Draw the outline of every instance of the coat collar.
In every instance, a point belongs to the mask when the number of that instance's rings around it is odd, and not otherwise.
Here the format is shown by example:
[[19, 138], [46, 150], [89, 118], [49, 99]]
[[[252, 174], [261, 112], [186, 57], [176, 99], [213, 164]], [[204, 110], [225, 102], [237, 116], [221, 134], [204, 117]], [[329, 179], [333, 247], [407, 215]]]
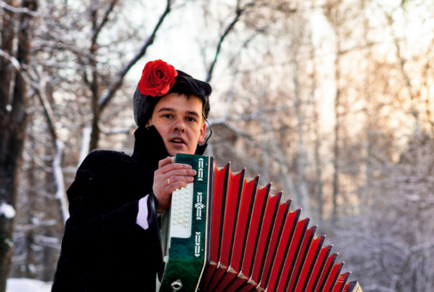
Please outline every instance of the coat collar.
[[[168, 156], [170, 156], [165, 146], [162, 138], [157, 130], [153, 125], [149, 127], [138, 127], [134, 134], [135, 136], [135, 140], [134, 151], [132, 155], [132, 158], [144, 164], [148, 167], [152, 169], [158, 169], [158, 162]], [[195, 154], [199, 155], [203, 154], [207, 146], [206, 142], [204, 145], [198, 145], [197, 149]]]

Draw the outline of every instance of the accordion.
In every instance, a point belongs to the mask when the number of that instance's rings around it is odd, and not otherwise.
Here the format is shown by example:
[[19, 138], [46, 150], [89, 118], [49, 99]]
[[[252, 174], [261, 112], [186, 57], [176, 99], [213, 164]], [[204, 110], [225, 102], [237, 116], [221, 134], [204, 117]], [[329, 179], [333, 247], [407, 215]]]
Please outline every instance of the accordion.
[[157, 290], [162, 292], [183, 291], [329, 291], [362, 292], [357, 281], [348, 282], [350, 272], [342, 273], [344, 263], [336, 263], [337, 253], [331, 254], [332, 245], [323, 247], [325, 236], [315, 237], [317, 226], [309, 227], [310, 218], [300, 219], [301, 210], [290, 211], [291, 201], [281, 202], [282, 193], [270, 194], [271, 184], [259, 187], [259, 177], [249, 181], [245, 178], [245, 169], [237, 173], [233, 173], [229, 163], [223, 168], [217, 168], [212, 157], [182, 154], [177, 154], [174, 162], [188, 164], [197, 171], [194, 182], [182, 189], [173, 192], [171, 207], [166, 213], [166, 237], [162, 236], [166, 252], [164, 259], [166, 263], [163, 278]]

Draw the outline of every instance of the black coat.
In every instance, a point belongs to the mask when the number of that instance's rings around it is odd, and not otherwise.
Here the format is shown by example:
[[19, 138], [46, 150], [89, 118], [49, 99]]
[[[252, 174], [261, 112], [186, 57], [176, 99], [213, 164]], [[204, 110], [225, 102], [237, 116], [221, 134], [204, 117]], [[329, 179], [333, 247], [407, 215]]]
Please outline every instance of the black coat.
[[[123, 153], [112, 151], [92, 151], [79, 167], [75, 180], [67, 191], [69, 202], [70, 217], [66, 223], [60, 256], [52, 290], [53, 292], [86, 291], [155, 291], [156, 273], [162, 274], [163, 266], [158, 223], [153, 203], [152, 187], [154, 172], [158, 167], [158, 161], [168, 156], [163, 140], [154, 127], [138, 128], [135, 134], [135, 143], [134, 152], [131, 157]], [[151, 211], [148, 217], [150, 224], [149, 229], [144, 230], [136, 224], [138, 209], [138, 200], [151, 193], [148, 203]], [[198, 146], [197, 153], [202, 154], [205, 148]]]

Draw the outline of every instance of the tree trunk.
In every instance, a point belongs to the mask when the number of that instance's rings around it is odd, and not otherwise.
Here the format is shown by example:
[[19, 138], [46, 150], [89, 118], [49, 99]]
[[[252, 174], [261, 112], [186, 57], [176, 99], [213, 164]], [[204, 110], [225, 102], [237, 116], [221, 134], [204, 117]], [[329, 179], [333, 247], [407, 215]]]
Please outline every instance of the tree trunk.
[[96, 103], [93, 113], [92, 127], [90, 143], [89, 147], [89, 151], [92, 151], [98, 148], [98, 144], [100, 136], [100, 129], [98, 124], [100, 119], [99, 111], [99, 107]]
[[98, 104], [99, 92], [99, 79], [97, 71], [98, 45], [97, 40], [100, 29], [98, 23], [98, 12], [97, 3], [94, 1], [92, 1], [91, 11], [92, 29], [92, 36], [93, 34], [91, 45], [89, 52], [92, 57], [90, 64], [92, 68], [92, 80], [90, 84], [90, 88], [92, 96], [92, 110], [93, 112], [92, 129], [90, 147], [90, 151], [97, 149], [100, 133], [100, 131], [98, 123], [100, 119], [100, 105]]
[[[22, 151], [24, 142], [27, 116], [26, 112], [27, 100], [27, 85], [23, 77], [26, 72], [30, 57], [31, 35], [31, 28], [30, 23], [32, 17], [26, 13], [20, 14], [20, 23], [18, 33], [18, 45], [17, 60], [21, 67], [21, 72], [16, 74], [13, 94], [12, 107], [11, 111], [1, 109], [5, 116], [1, 116], [0, 133], [2, 147], [0, 151], [0, 205], [8, 207], [9, 211], [0, 215], [0, 292], [4, 292], [6, 288], [6, 280], [9, 272], [13, 247], [12, 238], [14, 218], [14, 210], [16, 203], [18, 176], [22, 159]], [[23, 1], [23, 7], [35, 11], [37, 8], [37, 0]], [[2, 99], [6, 98], [2, 95]], [[3, 122], [7, 119], [7, 123]]]
[[340, 148], [339, 144], [340, 140], [341, 124], [341, 87], [340, 83], [341, 75], [340, 67], [341, 55], [341, 38], [339, 30], [339, 25], [335, 23], [334, 28], [336, 36], [335, 46], [336, 52], [334, 67], [335, 86], [336, 88], [335, 92], [334, 109], [335, 118], [333, 158], [333, 166], [334, 170], [333, 179], [333, 193], [332, 202], [333, 200], [332, 218], [333, 222], [336, 222], [338, 214], [338, 204], [337, 200], [340, 191], [339, 186], [340, 162]]
[[[62, 229], [64, 226], [64, 219], [61, 215], [63, 214], [61, 205], [56, 197], [57, 186], [55, 183], [54, 170], [52, 161], [47, 159], [45, 162], [46, 169], [52, 168], [54, 172], [46, 172], [44, 178], [45, 181], [44, 188], [47, 195], [43, 198], [45, 207], [46, 205], [48, 210], [45, 210], [45, 216], [46, 220], [50, 220], [54, 219], [57, 223], [57, 226], [52, 226], [50, 225], [45, 227], [44, 235], [48, 237], [52, 237], [55, 229]], [[52, 281], [54, 278], [55, 267], [57, 262], [58, 250], [44, 244], [43, 247], [43, 257], [42, 261], [43, 265], [42, 278], [43, 281]], [[46, 157], [51, 156], [57, 151], [57, 148], [54, 149], [48, 145], [44, 148], [44, 153]], [[51, 93], [47, 91], [47, 96], [51, 102], [52, 100]], [[51, 137], [54, 139], [57, 137]]]
[[300, 207], [304, 210], [304, 214], [310, 215], [309, 197], [309, 193], [307, 189], [305, 174], [306, 170], [306, 153], [304, 143], [303, 131], [304, 119], [304, 113], [302, 107], [302, 103], [300, 95], [299, 87], [298, 74], [299, 74], [298, 69], [297, 56], [294, 56], [293, 71], [293, 82], [294, 90], [295, 104], [297, 119], [297, 131], [299, 140], [297, 160], [297, 167], [299, 178], [299, 192], [298, 192]]
[[340, 150], [339, 146], [340, 136], [340, 124], [341, 120], [340, 113], [340, 87], [339, 83], [340, 77], [340, 71], [339, 64], [340, 66], [339, 47], [339, 42], [337, 42], [337, 55], [335, 61], [335, 80], [336, 84], [335, 101], [334, 109], [335, 117], [334, 139], [333, 162], [334, 173], [333, 176], [333, 199], [332, 197], [333, 205], [332, 216], [333, 222], [336, 222], [338, 213], [338, 207], [337, 198], [339, 194], [339, 170]]
[[[27, 199], [27, 205], [26, 212], [27, 222], [28, 226], [33, 226], [26, 230], [25, 243], [26, 254], [25, 263], [25, 272], [24, 276], [31, 279], [36, 278], [35, 270], [34, 267], [36, 266], [35, 261], [35, 253], [33, 247], [35, 245], [34, 236], [35, 232], [32, 221], [36, 204], [37, 194], [36, 190], [37, 182], [38, 181], [35, 175], [37, 171], [34, 160], [32, 158], [29, 162], [30, 165], [28, 170], [26, 171], [28, 183], [30, 187], [26, 193]], [[35, 142], [33, 137], [29, 135], [27, 144], [35, 150]], [[32, 127], [31, 120], [28, 126], [30, 128]], [[30, 115], [30, 120], [32, 117]]]
[[318, 107], [315, 97], [315, 91], [317, 87], [316, 65], [315, 54], [315, 49], [312, 43], [311, 45], [310, 55], [313, 65], [311, 76], [310, 101], [312, 105], [313, 109], [313, 116], [314, 126], [313, 128], [315, 140], [314, 145], [314, 162], [315, 172], [315, 196], [317, 200], [317, 215], [320, 220], [324, 220], [323, 211], [324, 199], [323, 195], [322, 176], [322, 161], [320, 152], [321, 146], [321, 142], [320, 129]]
[[[4, 161], [6, 152], [6, 148], [8, 137], [7, 125], [10, 118], [10, 95], [11, 83], [13, 75], [13, 67], [8, 59], [4, 57], [0, 57], [0, 165], [4, 165]], [[7, 54], [12, 55], [14, 33], [15, 35], [14, 29], [15, 15], [11, 12], [7, 10], [3, 10], [3, 23], [1, 35], [1, 49]], [[5, 4], [12, 5], [12, 0], [5, 0]], [[4, 173], [0, 172], [0, 183], [4, 177]], [[3, 192], [0, 188], [0, 195]]]

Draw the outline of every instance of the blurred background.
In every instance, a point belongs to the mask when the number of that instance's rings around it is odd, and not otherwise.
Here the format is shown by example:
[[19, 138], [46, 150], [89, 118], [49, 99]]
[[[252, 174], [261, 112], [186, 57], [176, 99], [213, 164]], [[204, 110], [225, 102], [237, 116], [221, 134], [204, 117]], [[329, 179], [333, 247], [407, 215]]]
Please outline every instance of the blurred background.
[[132, 114], [132, 97], [145, 62], [160, 58], [199, 79], [209, 81], [213, 87], [210, 122], [213, 134], [206, 154], [215, 157], [220, 167], [231, 160], [233, 171], [239, 171], [245, 166], [250, 177], [260, 174], [262, 184], [273, 183], [275, 193], [283, 189], [285, 200], [292, 199], [292, 210], [302, 207], [302, 217], [311, 217], [311, 225], [319, 225], [317, 235], [327, 234], [326, 245], [334, 244], [333, 251], [340, 253], [338, 260], [347, 262], [343, 270], [354, 272], [350, 279], [359, 281], [364, 291], [433, 291], [434, 273], [434, 87], [434, 2], [421, 0], [168, 0], [150, 1], [128, 0], [0, 0], [1, 9], [0, 86], [0, 292], [4, 291], [6, 278], [26, 278], [49, 282], [53, 279], [65, 223], [68, 216], [66, 192], [82, 159], [93, 149], [112, 149], [132, 154], [135, 125]]

